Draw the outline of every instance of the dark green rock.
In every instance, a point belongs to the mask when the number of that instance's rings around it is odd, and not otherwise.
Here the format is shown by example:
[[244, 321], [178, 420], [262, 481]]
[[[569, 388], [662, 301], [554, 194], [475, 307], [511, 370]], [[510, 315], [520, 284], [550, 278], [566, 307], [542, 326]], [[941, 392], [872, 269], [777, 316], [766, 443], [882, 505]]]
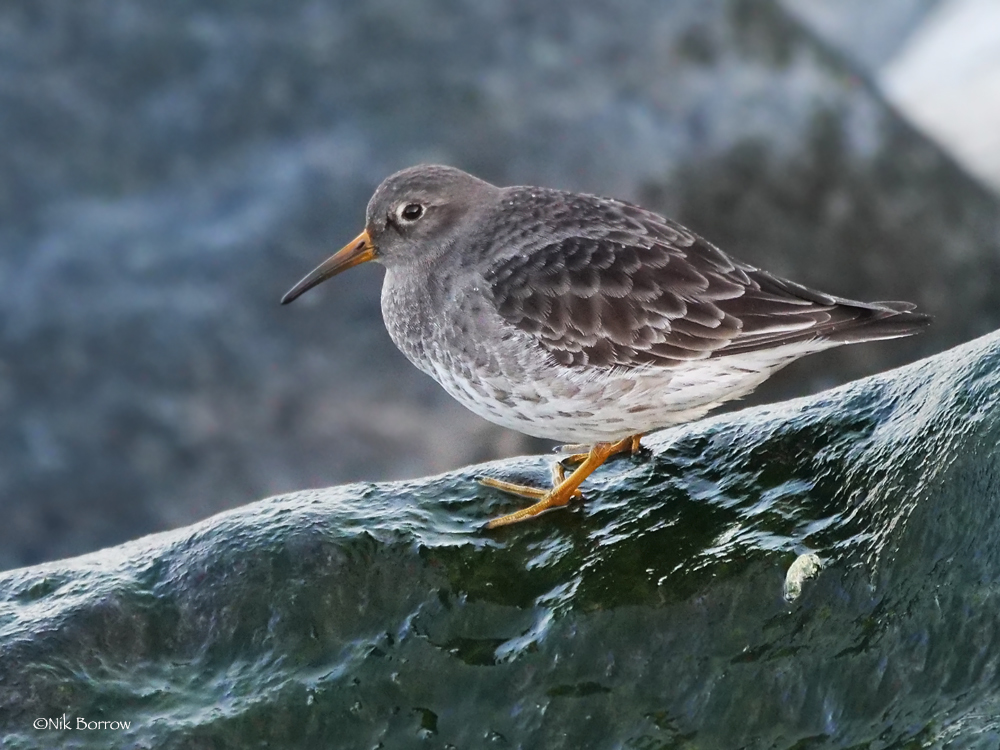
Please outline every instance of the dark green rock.
[[[802, 400], [740, 412], [653, 435], [641, 455], [612, 462], [589, 483], [587, 502], [496, 533], [481, 532], [481, 522], [509, 507], [509, 499], [473, 483], [479, 473], [544, 482], [548, 457], [509, 460], [414, 482], [346, 486], [271, 498], [182, 529], [67, 561], [12, 571], [0, 577], [0, 721], [9, 748], [89, 747], [614, 748], [994, 747], [1000, 735], [994, 708], [998, 696], [1000, 533], [1000, 334], [994, 334], [910, 366]], [[35, 730], [36, 718], [131, 722], [129, 730]], [[814, 576], [785, 581], [790, 567]]]

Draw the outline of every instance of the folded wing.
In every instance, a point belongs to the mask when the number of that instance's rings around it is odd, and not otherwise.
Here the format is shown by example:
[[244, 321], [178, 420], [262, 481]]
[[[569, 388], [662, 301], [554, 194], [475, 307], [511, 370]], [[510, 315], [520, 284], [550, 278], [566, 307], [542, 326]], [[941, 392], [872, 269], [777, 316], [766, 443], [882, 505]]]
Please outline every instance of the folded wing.
[[501, 317], [531, 336], [559, 363], [568, 366], [673, 367], [685, 362], [742, 353], [813, 339], [846, 343], [911, 335], [929, 322], [929, 317], [911, 311], [914, 305], [901, 302], [862, 303], [824, 294], [733, 260], [714, 246], [673, 222], [629, 204], [594, 198], [600, 222], [590, 226], [581, 222], [578, 232], [541, 246], [529, 247], [494, 264], [484, 276]]

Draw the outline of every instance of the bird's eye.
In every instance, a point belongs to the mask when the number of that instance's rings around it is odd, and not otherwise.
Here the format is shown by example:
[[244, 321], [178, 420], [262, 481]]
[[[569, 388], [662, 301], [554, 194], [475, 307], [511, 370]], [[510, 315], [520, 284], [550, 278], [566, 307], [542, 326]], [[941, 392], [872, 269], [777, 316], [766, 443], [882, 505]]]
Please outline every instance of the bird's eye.
[[398, 209], [397, 214], [402, 221], [409, 222], [413, 222], [421, 218], [424, 212], [424, 206], [418, 203], [409, 203], [403, 205]]

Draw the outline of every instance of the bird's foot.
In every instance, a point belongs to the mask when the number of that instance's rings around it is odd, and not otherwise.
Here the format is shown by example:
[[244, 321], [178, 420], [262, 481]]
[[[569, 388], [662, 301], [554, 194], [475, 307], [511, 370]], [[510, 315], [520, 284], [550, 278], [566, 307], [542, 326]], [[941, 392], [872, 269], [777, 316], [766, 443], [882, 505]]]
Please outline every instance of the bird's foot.
[[546, 496], [552, 490], [548, 490], [509, 482], [486, 476], [477, 477], [477, 481], [482, 485], [500, 490], [507, 493], [530, 499], [540, 500]]
[[[583, 497], [579, 485], [595, 470], [611, 456], [627, 451], [634, 452], [638, 450], [640, 435], [635, 435], [615, 443], [599, 443], [590, 448], [588, 453], [569, 456], [552, 464], [553, 488], [547, 490], [511, 483], [489, 477], [479, 477], [480, 483], [513, 494], [535, 500], [534, 504], [528, 507], [492, 520], [486, 524], [485, 529], [492, 529], [526, 520], [553, 508], [563, 506], [569, 503], [571, 499]], [[578, 467], [566, 478], [565, 474], [565, 463], [579, 463]]]
[[[548, 490], [509, 482], [491, 477], [485, 476], [477, 477], [478, 482], [483, 485], [497, 489], [507, 493], [539, 501], [564, 482], [565, 478], [565, 468], [559, 460], [551, 464], [552, 488]], [[582, 491], [576, 490], [570, 498], [577, 498], [582, 497]]]
[[553, 508], [565, 505], [573, 499], [582, 497], [582, 492], [576, 487], [568, 486], [569, 479], [564, 478], [564, 468], [558, 462], [553, 465], [553, 478], [559, 477], [560, 481], [552, 488], [547, 490], [503, 481], [489, 477], [479, 477], [479, 483], [512, 494], [534, 500], [534, 504], [509, 514], [494, 519], [485, 524], [484, 529], [492, 529], [526, 520]]

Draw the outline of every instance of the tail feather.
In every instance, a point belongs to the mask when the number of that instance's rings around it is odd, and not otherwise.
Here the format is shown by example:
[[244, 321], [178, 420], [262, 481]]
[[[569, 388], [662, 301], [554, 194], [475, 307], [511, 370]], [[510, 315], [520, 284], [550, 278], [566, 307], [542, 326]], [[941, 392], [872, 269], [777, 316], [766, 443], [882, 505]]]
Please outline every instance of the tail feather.
[[794, 329], [749, 331], [737, 337], [723, 349], [713, 353], [712, 356], [726, 356], [777, 347], [804, 341], [825, 341], [837, 344], [857, 343], [903, 337], [919, 333], [932, 322], [931, 316], [914, 312], [915, 304], [895, 301], [866, 303], [837, 298], [832, 304], [820, 305], [803, 311], [803, 315], [814, 317], [815, 324]]
[[916, 304], [911, 302], [903, 301], [877, 301], [864, 306], [875, 307], [888, 309], [897, 312], [908, 312], [916, 309]]
[[840, 306], [854, 313], [832, 324], [828, 331], [816, 330], [820, 337], [831, 341], [843, 343], [854, 343], [903, 337], [918, 333], [928, 326], [932, 319], [929, 315], [913, 312], [915, 305], [909, 302], [883, 301], [869, 304], [849, 304]]
[[737, 336], [710, 356], [727, 356], [809, 341], [843, 344], [903, 337], [918, 333], [931, 322], [930, 316], [915, 312], [915, 304], [903, 301], [861, 302], [821, 292], [754, 268], [746, 267], [745, 271], [751, 282], [740, 296], [717, 303], [728, 313], [740, 320], [742, 329]]

